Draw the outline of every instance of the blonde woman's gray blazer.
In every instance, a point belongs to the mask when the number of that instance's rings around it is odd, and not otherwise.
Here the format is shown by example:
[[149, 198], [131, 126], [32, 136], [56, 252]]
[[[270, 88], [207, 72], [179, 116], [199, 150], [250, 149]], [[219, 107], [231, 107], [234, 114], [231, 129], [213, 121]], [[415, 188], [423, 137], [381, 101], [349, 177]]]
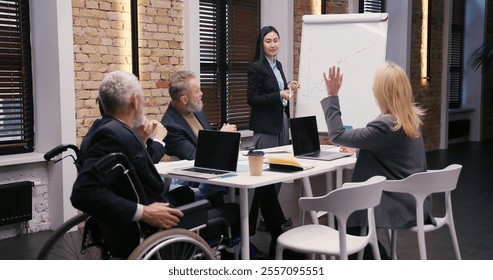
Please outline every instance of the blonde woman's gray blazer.
[[[368, 123], [366, 127], [349, 130], [344, 130], [338, 96], [333, 96], [325, 97], [321, 102], [328, 128], [330, 142], [340, 145], [359, 149], [352, 177], [352, 182], [362, 182], [375, 175], [385, 176], [388, 180], [403, 179], [414, 173], [426, 171], [427, 167], [425, 150], [422, 136], [416, 139], [409, 138], [401, 131], [392, 131], [395, 118], [387, 115], [380, 115]], [[415, 203], [413, 198], [409, 195], [384, 192], [380, 205], [375, 208], [376, 227], [399, 229], [416, 225]], [[358, 211], [352, 215], [348, 223], [351, 226], [361, 226], [366, 225], [366, 215], [364, 211]], [[432, 206], [431, 196], [425, 200], [425, 223], [436, 224], [431, 212]]]

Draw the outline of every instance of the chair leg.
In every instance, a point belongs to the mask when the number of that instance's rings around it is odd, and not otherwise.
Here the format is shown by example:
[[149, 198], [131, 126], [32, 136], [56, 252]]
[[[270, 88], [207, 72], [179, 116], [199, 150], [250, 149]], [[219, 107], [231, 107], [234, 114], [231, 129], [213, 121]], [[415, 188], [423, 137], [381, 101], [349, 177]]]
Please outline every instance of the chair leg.
[[[304, 194], [304, 196], [309, 197], [313, 197], [313, 191], [312, 193], [311, 183], [309, 177], [305, 177], [303, 178], [302, 179], [302, 190]], [[308, 211], [312, 221], [312, 224], [319, 224], [318, 218], [317, 215], [317, 211]]]
[[[423, 207], [418, 207], [417, 210], [416, 214], [417, 222], [417, 233], [419, 249], [420, 257], [421, 260], [427, 260], [426, 245], [424, 227], [424, 220]], [[417, 205], [423, 205], [423, 201], [416, 201]]]
[[393, 229], [387, 229], [387, 233], [389, 242], [390, 244], [391, 254], [392, 260], [397, 260], [396, 250], [397, 236], [397, 230]]
[[[333, 174], [332, 172], [328, 172], [327, 174], [326, 172], [326, 183], [327, 181], [326, 188], [326, 192], [329, 193], [333, 190], [337, 188], [337, 186], [333, 186]], [[327, 225], [332, 228], [336, 229], [335, 224], [335, 218], [333, 213], [327, 212]]]
[[461, 260], [461, 256], [456, 233], [452, 213], [450, 210], [449, 215], [447, 218], [447, 223], [451, 237], [454, 249], [457, 260]]
[[461, 260], [461, 256], [456, 233], [455, 228], [453, 216], [452, 206], [451, 197], [451, 192], [447, 192], [446, 195], [446, 207], [447, 211], [446, 222], [448, 226], [452, 241], [456, 257], [459, 260]]
[[423, 230], [422, 230], [418, 232], [418, 239], [419, 247], [420, 259], [423, 260], [427, 260], [426, 246], [424, 232]]
[[461, 260], [461, 256], [459, 247], [457, 237], [453, 223], [451, 224], [449, 224], [449, 229], [451, 237], [453, 244], [454, 249], [457, 260]]
[[[304, 222], [305, 218], [305, 211], [301, 209], [299, 211], [299, 216], [300, 226], [303, 226], [305, 221]], [[300, 188], [300, 193], [299, 197], [303, 197], [304, 196], [303, 185], [301, 185]]]
[[367, 234], [371, 234], [371, 236], [369, 242], [372, 248], [373, 258], [376, 260], [381, 260], [381, 258], [379, 244], [377, 236], [377, 232], [375, 228], [374, 230], [369, 230], [369, 233]]
[[282, 260], [284, 248], [280, 243], [277, 243], [276, 248], [276, 252], [275, 259], [278, 260]]
[[372, 250], [374, 259], [377, 260], [381, 260], [380, 252], [379, 250], [378, 241], [376, 237], [375, 237], [373, 241], [371, 243]]
[[[362, 226], [361, 228], [360, 226], [360, 236], [362, 236], [366, 235], [367, 231], [367, 227]], [[358, 258], [358, 260], [362, 260], [364, 255], [364, 247], [362, 250], [358, 252], [357, 260]]]

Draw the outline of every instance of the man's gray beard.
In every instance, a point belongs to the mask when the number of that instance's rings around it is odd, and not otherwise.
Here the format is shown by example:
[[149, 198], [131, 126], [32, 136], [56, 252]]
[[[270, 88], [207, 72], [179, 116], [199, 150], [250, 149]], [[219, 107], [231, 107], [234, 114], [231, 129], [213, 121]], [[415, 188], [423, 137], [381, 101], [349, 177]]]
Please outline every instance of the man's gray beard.
[[192, 102], [188, 103], [187, 108], [188, 111], [191, 112], [195, 112], [193, 113], [200, 112], [203, 108], [203, 103], [200, 99], [199, 102], [195, 103]]
[[134, 118], [134, 128], [136, 128], [142, 125], [143, 125], [143, 124], [145, 117], [144, 109], [142, 107], [141, 113]]

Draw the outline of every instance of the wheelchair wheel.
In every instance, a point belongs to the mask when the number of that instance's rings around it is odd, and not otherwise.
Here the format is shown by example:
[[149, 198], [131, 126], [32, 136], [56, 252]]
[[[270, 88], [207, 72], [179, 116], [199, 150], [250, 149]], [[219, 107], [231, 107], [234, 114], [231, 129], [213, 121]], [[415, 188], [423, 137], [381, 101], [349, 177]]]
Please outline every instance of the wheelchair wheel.
[[99, 244], [93, 243], [93, 236], [91, 236], [91, 231], [85, 230], [85, 226], [90, 216], [84, 213], [80, 213], [64, 223], [56, 230], [52, 233], [46, 243], [44, 244], [37, 257], [38, 260], [61, 260], [65, 259], [70, 260], [93, 259], [98, 260], [106, 258], [105, 250], [102, 250], [102, 246]]
[[214, 255], [210, 246], [206, 243], [204, 239], [197, 234], [188, 230], [179, 228], [173, 228], [175, 229], [164, 230], [156, 233], [145, 239], [131, 254], [128, 259], [137, 260], [147, 260], [151, 259], [158, 260], [210, 260], [215, 259]]

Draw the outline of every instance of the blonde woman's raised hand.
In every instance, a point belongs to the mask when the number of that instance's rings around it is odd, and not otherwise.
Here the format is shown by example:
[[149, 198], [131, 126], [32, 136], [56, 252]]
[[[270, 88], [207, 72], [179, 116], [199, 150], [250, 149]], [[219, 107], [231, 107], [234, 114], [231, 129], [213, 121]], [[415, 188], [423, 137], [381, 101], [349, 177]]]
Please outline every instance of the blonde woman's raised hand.
[[343, 76], [340, 71], [340, 68], [335, 66], [331, 66], [333, 67], [330, 67], [328, 73], [323, 72], [323, 75], [326, 87], [327, 92], [329, 96], [337, 96], [340, 88], [342, 86]]

